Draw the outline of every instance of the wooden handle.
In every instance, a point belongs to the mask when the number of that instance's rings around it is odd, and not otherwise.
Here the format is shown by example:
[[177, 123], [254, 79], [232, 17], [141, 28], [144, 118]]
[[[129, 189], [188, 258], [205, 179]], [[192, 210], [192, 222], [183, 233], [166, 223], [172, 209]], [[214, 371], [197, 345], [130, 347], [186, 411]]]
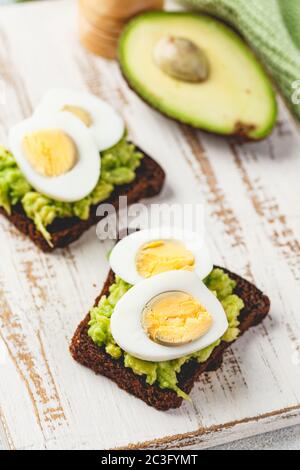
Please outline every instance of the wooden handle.
[[80, 0], [81, 6], [84, 10], [90, 10], [100, 15], [104, 15], [108, 16], [112, 18], [127, 19], [140, 12], [150, 9], [163, 8], [164, 0], [96, 0]]
[[108, 59], [112, 59], [116, 58], [117, 52], [117, 46], [119, 37], [127, 21], [133, 16], [144, 11], [155, 9], [162, 9], [164, 4], [164, 0], [79, 0], [79, 35], [81, 43], [89, 50]]

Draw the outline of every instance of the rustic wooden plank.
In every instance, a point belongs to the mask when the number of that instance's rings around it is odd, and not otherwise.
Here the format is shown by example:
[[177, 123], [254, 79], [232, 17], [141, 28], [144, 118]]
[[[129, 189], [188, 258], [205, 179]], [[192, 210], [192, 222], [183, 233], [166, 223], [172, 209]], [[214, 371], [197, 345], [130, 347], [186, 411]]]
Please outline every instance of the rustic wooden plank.
[[147, 449], [154, 450], [158, 448], [165, 450], [187, 448], [195, 446], [200, 450], [224, 444], [231, 440], [239, 440], [243, 436], [244, 438], [253, 436], [282, 428], [283, 422], [288, 419], [290, 424], [295, 420], [296, 425], [298, 422], [298, 407], [292, 407], [292, 408], [276, 412], [250, 418], [235, 422], [229, 422], [223, 425], [215, 425], [211, 427], [199, 429], [195, 432], [182, 435], [177, 435], [142, 443], [132, 444], [124, 449], [137, 450], [142, 450]]
[[117, 65], [86, 53], [77, 42], [75, 13], [72, 2], [63, 1], [2, 8], [0, 18], [0, 74], [6, 100], [0, 107], [0, 139], [5, 143], [8, 127], [29, 115], [43, 93], [50, 87], [63, 86], [88, 90], [108, 100], [123, 114], [133, 139], [160, 162], [167, 169], [168, 179], [164, 193], [154, 202], [205, 202], [210, 243], [216, 263], [220, 263], [254, 281], [268, 293], [272, 300], [272, 315], [264, 324], [248, 334], [227, 353], [224, 365], [220, 371], [205, 376], [192, 392], [193, 404], [185, 403], [180, 410], [167, 413], [157, 412], [120, 390], [112, 383], [75, 364], [68, 353], [68, 344], [76, 326], [90, 307], [102, 284], [107, 272], [106, 252], [111, 248], [111, 242], [99, 243], [92, 228], [77, 244], [63, 252], [51, 255], [42, 254], [2, 218], [0, 224], [1, 263], [0, 268], [0, 404], [0, 437], [7, 448], [108, 448], [135, 445], [153, 448], [169, 448], [198, 444], [201, 448], [300, 422], [300, 368], [297, 360], [300, 336], [300, 319], [298, 314], [299, 270], [300, 258], [299, 157], [300, 132], [282, 104], [279, 123], [272, 137], [261, 143], [242, 145], [196, 132], [165, 119], [143, 103], [130, 91], [120, 75]]

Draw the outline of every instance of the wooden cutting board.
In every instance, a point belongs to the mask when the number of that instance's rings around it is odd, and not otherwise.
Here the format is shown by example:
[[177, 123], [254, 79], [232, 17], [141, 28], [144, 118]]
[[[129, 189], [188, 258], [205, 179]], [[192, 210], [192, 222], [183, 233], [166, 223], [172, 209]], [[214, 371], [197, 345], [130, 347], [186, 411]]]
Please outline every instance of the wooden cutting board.
[[105, 255], [112, 244], [98, 242], [94, 228], [71, 248], [53, 255], [44, 255], [2, 218], [0, 222], [0, 435], [5, 447], [21, 449], [79, 449], [127, 447], [171, 448], [196, 444], [201, 448], [290, 425], [300, 423], [300, 324], [299, 303], [300, 269], [300, 149], [300, 133], [286, 109], [281, 105], [279, 121], [272, 137], [261, 143], [239, 145], [172, 123], [141, 102], [126, 86], [115, 63], [97, 58], [84, 51], [77, 41], [75, 3], [50, 1], [0, 9], [0, 142], [6, 143], [7, 128], [30, 114], [44, 92], [53, 87], [69, 87], [88, 90], [106, 99], [122, 113], [128, 125], [132, 139], [158, 160], [168, 172], [168, 182], [159, 202], [206, 202], [210, 240], [215, 262], [228, 267], [259, 285], [272, 299], [272, 314], [265, 323], [243, 337], [226, 355], [223, 369], [203, 377], [192, 392], [193, 404], [185, 403], [179, 410], [166, 413], [158, 412], [120, 390], [108, 380], [96, 376], [73, 361], [68, 351], [68, 344], [77, 325], [91, 306], [102, 285], [108, 269]]

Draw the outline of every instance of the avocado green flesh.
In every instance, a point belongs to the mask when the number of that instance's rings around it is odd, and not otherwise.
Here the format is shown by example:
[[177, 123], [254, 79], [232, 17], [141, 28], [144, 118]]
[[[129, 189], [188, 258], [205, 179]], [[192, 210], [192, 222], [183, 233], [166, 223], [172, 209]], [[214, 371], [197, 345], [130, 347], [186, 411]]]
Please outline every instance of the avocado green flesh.
[[244, 306], [243, 301], [234, 292], [236, 284], [222, 269], [214, 269], [205, 281], [206, 286], [218, 297], [224, 308], [228, 320], [229, 326], [224, 336], [213, 344], [205, 349], [184, 357], [174, 360], [155, 363], [138, 359], [123, 351], [115, 342], [110, 329], [110, 319], [117, 303], [132, 286], [128, 284], [117, 276], [115, 282], [110, 288], [109, 296], [102, 296], [97, 306], [91, 310], [88, 334], [96, 345], [100, 347], [105, 347], [106, 352], [112, 357], [117, 360], [122, 360], [125, 367], [129, 368], [137, 375], [144, 376], [147, 383], [151, 385], [155, 383], [162, 389], [169, 389], [174, 391], [182, 398], [188, 399], [188, 397], [178, 386], [178, 375], [183, 365], [191, 360], [195, 360], [202, 363], [207, 361], [216, 347], [220, 344], [222, 340], [229, 343], [234, 341], [239, 335], [239, 315]]
[[[130, 85], [141, 97], [155, 108], [170, 117], [193, 126], [215, 133], [227, 135], [242, 135], [252, 139], [261, 139], [270, 133], [276, 121], [277, 109], [275, 94], [270, 81], [262, 67], [248, 47], [237, 34], [224, 24], [208, 16], [183, 12], [150, 12], [133, 19], [129, 24], [122, 35], [119, 48], [119, 58], [123, 73]], [[153, 50], [160, 39], [165, 36], [183, 37], [195, 43], [205, 54], [209, 62], [210, 73], [208, 79], [202, 83], [189, 83], [177, 80], [164, 73], [153, 60]]]
[[136, 178], [136, 170], [140, 164], [143, 155], [136, 150], [135, 146], [127, 142], [125, 137], [112, 148], [101, 153], [101, 175], [97, 184], [92, 193], [82, 200], [72, 203], [64, 203], [53, 200], [45, 196], [34, 190], [26, 180], [18, 167], [13, 155], [2, 147], [0, 147], [0, 207], [4, 208], [9, 215], [12, 211], [12, 207], [20, 202], [27, 216], [34, 221], [36, 227], [42, 234], [51, 247], [51, 235], [47, 228], [58, 218], [77, 217], [82, 220], [89, 219], [91, 206], [96, 205], [109, 198], [116, 186], [131, 183]]

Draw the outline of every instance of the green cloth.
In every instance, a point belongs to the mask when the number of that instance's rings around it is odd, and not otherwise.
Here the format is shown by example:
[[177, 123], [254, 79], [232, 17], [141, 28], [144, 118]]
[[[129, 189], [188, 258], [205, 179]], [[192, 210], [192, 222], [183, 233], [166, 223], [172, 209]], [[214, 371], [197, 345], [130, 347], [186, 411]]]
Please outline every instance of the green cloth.
[[300, 49], [300, 0], [278, 0], [279, 5], [284, 22], [290, 34], [296, 45]]
[[[177, 0], [185, 6], [196, 8], [203, 12], [216, 16], [227, 22], [240, 32], [255, 51], [269, 71], [295, 115], [300, 119], [300, 11], [300, 0]], [[299, 87], [296, 93], [295, 87]]]

